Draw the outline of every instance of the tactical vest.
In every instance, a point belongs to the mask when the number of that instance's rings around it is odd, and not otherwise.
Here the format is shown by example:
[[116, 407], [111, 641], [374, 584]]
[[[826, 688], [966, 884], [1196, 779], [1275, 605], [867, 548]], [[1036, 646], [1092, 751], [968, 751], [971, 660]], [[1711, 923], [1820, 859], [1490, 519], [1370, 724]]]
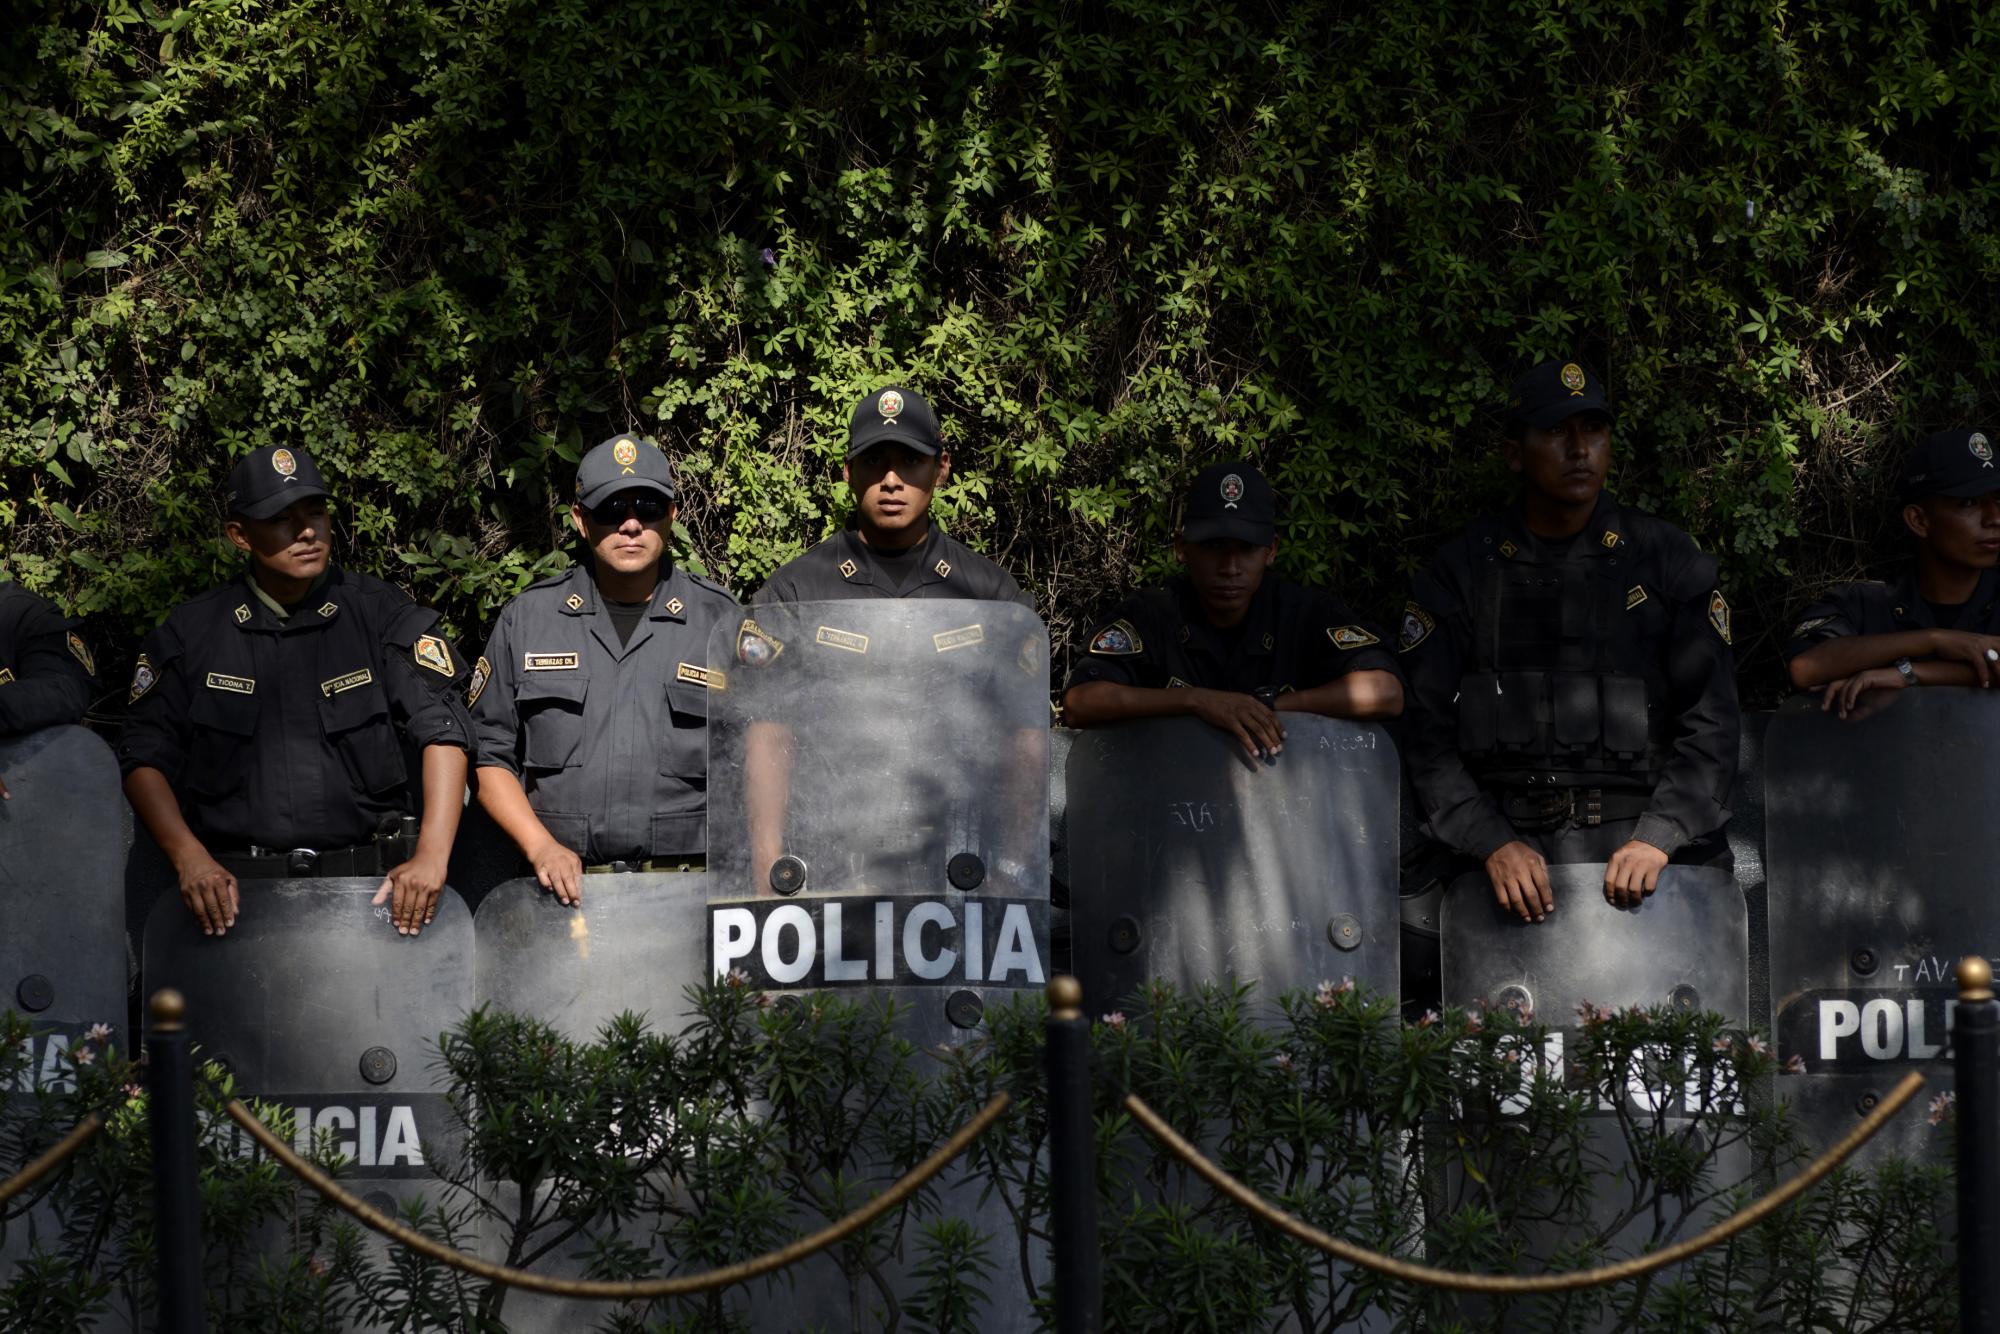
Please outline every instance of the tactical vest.
[[1661, 641], [1668, 627], [1669, 612], [1655, 590], [1636, 605], [1631, 602], [1639, 583], [1636, 560], [1596, 554], [1579, 545], [1558, 563], [1541, 565], [1489, 557], [1479, 571], [1471, 650], [1458, 691], [1459, 748], [1469, 768], [1480, 780], [1500, 786], [1556, 785], [1649, 787], [1657, 780], [1671, 751], [1674, 718], [1668, 706]]

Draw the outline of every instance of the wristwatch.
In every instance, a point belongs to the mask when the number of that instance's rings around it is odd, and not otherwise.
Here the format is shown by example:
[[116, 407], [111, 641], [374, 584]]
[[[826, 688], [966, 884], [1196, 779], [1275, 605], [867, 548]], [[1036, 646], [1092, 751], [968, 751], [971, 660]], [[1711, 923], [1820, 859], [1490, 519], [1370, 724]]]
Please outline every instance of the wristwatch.
[[1908, 657], [1901, 657], [1896, 660], [1893, 666], [1902, 678], [1905, 686], [1915, 686], [1920, 684], [1919, 680]]

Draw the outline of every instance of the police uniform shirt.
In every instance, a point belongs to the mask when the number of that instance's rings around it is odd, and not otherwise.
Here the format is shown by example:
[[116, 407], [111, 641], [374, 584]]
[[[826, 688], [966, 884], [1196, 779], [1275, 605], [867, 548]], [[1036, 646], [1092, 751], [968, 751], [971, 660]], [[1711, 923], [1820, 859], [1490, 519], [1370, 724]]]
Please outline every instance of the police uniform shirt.
[[1729, 608], [1716, 586], [1716, 565], [1686, 534], [1661, 519], [1620, 505], [1606, 492], [1583, 530], [1565, 545], [1529, 535], [1518, 507], [1477, 521], [1416, 578], [1398, 639], [1410, 687], [1404, 759], [1433, 835], [1462, 852], [1483, 858], [1517, 836], [1494, 795], [1497, 790], [1546, 791], [1551, 785], [1651, 790], [1634, 835], [1670, 854], [1726, 823], [1725, 802], [1737, 762], [1740, 718], [1735, 686]]
[[1335, 595], [1266, 574], [1241, 624], [1228, 629], [1211, 628], [1202, 616], [1195, 593], [1185, 576], [1132, 595], [1092, 635], [1086, 654], [1072, 669], [1067, 689], [1095, 680], [1149, 688], [1192, 687], [1244, 692], [1306, 690], [1360, 669], [1401, 673], [1396, 658], [1374, 628], [1363, 622]]
[[11, 582], [0, 585], [0, 735], [14, 735], [50, 726], [81, 721], [95, 688], [95, 662], [84, 640], [47, 600]]
[[936, 522], [912, 553], [895, 553], [887, 558], [887, 567], [851, 527], [822, 542], [775, 571], [750, 600], [755, 604], [875, 598], [955, 598], [1014, 602], [1033, 611], [1033, 600], [1004, 568], [952, 538]]
[[1869, 581], [1841, 584], [1802, 612], [1783, 651], [1787, 663], [1820, 642], [1840, 637], [1875, 635], [1931, 629], [1948, 629], [1984, 635], [2000, 635], [2000, 571], [1990, 569], [1982, 572], [1972, 597], [1958, 609], [1950, 625], [1942, 624], [1918, 591], [1914, 573], [1907, 574], [1893, 584]]
[[411, 779], [396, 729], [416, 748], [443, 744], [471, 750], [473, 730], [459, 690], [465, 667], [451, 645], [433, 630], [439, 616], [381, 579], [332, 566], [313, 591], [283, 617], [260, 595], [249, 572], [180, 606], [144, 642], [134, 673], [119, 751], [123, 772], [144, 766], [159, 770], [174, 788], [193, 829], [216, 851], [238, 852], [249, 847], [334, 849], [368, 844], [389, 816], [411, 813]]
[[518, 775], [537, 815], [553, 837], [589, 863], [701, 854], [706, 850], [708, 643], [717, 622], [736, 623], [739, 605], [723, 587], [674, 567], [658, 581], [646, 615], [623, 642], [588, 567], [580, 566], [530, 586], [504, 608], [473, 674], [470, 692], [481, 766], [503, 767]]

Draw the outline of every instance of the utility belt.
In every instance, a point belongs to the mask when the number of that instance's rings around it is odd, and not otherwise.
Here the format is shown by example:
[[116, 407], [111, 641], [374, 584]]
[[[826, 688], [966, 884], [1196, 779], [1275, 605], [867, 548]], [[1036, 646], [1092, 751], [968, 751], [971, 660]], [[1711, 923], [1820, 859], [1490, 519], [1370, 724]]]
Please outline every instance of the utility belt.
[[583, 866], [584, 874], [612, 874], [654, 872], [705, 872], [707, 868], [705, 854], [691, 856], [650, 858], [642, 860], [616, 860], [606, 863]]
[[331, 878], [381, 875], [413, 856], [420, 826], [416, 816], [385, 816], [381, 829], [371, 843], [336, 849], [301, 848], [279, 849], [251, 845], [247, 850], [216, 853], [215, 860], [239, 879]]
[[1518, 832], [1546, 832], [1570, 826], [1589, 827], [1642, 816], [1652, 804], [1651, 789], [1550, 786], [1546, 787], [1508, 787], [1493, 790], [1503, 814]]

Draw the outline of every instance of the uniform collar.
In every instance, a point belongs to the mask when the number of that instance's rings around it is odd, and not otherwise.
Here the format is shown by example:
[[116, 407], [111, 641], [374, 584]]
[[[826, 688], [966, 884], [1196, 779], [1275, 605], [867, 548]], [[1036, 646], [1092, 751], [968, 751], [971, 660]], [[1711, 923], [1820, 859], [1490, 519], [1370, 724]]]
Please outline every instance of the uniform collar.
[[1277, 589], [1280, 581], [1275, 572], [1267, 569], [1242, 622], [1231, 629], [1218, 629], [1206, 621], [1189, 579], [1184, 575], [1175, 576], [1170, 582], [1180, 612], [1183, 628], [1187, 633], [1184, 643], [1198, 635], [1219, 656], [1229, 656], [1222, 651], [1226, 639], [1234, 637], [1233, 654], [1244, 656], [1269, 656], [1275, 653], [1275, 632]]
[[[687, 575], [669, 562], [655, 585], [645, 620], [685, 623], [692, 586]], [[574, 618], [595, 618], [605, 601], [588, 563], [572, 567], [558, 601], [558, 610], [566, 616]]]
[[256, 584], [253, 573], [247, 566], [232, 585], [237, 597], [231, 605], [230, 616], [239, 631], [290, 633], [318, 628], [338, 618], [344, 598], [345, 580], [340, 567], [331, 564], [310, 587], [305, 597], [288, 614], [282, 614], [277, 603]]
[[2000, 595], [2000, 570], [1990, 569], [1982, 572], [1972, 596], [1962, 607], [1957, 621], [1951, 626], [1936, 626], [1930, 605], [1922, 596], [1918, 588], [1916, 571], [1912, 569], [1905, 572], [1890, 589], [1893, 616], [1899, 621], [1909, 621], [1919, 628], [1955, 629], [1964, 626], [1976, 627], [1982, 623], [1985, 612]]
[[[848, 584], [872, 586], [876, 583], [874, 576], [874, 552], [859, 538], [857, 529], [850, 527], [842, 530], [838, 537], [838, 556], [835, 569]], [[926, 537], [918, 544], [915, 559], [920, 574], [913, 588], [932, 583], [949, 582], [956, 570], [944, 550], [946, 536], [940, 524], [932, 517]]]
[[[1608, 556], [1623, 550], [1631, 541], [1624, 515], [1614, 496], [1607, 489], [1600, 492], [1589, 520], [1573, 539], [1569, 551], [1570, 555]], [[1518, 503], [1503, 512], [1497, 552], [1503, 559], [1537, 564], [1545, 543], [1562, 540], [1537, 538], [1525, 526], [1524, 504]]]

